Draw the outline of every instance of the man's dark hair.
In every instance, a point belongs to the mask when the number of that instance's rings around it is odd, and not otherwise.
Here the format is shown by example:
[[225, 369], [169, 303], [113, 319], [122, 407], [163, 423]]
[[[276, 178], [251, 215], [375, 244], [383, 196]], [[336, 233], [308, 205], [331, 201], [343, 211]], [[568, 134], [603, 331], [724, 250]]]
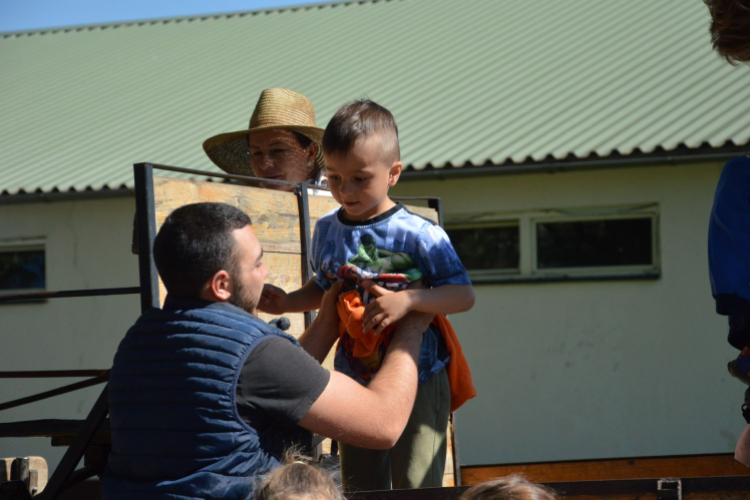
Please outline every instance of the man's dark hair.
[[750, 62], [750, 0], [704, 0], [709, 9], [712, 20], [710, 27], [711, 38], [714, 49], [731, 64], [738, 62]]
[[225, 270], [232, 276], [236, 276], [238, 261], [235, 241], [231, 231], [251, 225], [251, 218], [237, 208], [221, 203], [196, 203], [181, 207], [173, 211], [166, 219], [155, 238], [153, 251], [156, 267], [168, 292], [175, 296], [185, 298], [198, 298], [205, 283], [218, 271]]
[[398, 129], [394, 118], [389, 110], [370, 100], [365, 99], [352, 102], [341, 107], [330, 120], [325, 130], [322, 141], [322, 147], [325, 154], [345, 156], [351, 149], [358, 138], [378, 134], [382, 139], [384, 147], [384, 159], [388, 162], [394, 162], [400, 160], [400, 151], [398, 139]]

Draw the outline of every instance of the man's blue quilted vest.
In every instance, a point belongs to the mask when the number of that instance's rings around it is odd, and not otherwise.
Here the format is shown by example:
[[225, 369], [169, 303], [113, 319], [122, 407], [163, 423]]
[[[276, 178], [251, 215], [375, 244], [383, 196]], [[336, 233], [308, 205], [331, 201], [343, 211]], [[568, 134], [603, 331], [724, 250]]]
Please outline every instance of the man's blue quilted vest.
[[270, 335], [285, 337], [296, 344], [294, 338], [233, 306], [211, 307], [209, 303], [195, 302], [190, 309], [152, 309], [143, 314], [128, 332], [118, 348], [110, 375], [109, 392], [112, 450], [103, 482], [104, 498], [108, 500], [135, 499], [246, 499], [252, 495], [254, 474], [278, 466], [278, 461], [262, 448], [257, 432], [242, 420], [236, 409], [236, 388], [239, 375], [245, 360], [259, 342]]

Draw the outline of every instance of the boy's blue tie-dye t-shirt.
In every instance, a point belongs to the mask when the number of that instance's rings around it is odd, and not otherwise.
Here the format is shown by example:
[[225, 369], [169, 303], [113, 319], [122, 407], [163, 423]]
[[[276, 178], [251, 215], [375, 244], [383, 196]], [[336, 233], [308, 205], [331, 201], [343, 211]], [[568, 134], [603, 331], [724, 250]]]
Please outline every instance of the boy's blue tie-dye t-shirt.
[[[444, 230], [432, 222], [409, 211], [400, 203], [386, 212], [367, 221], [351, 221], [344, 218], [343, 209], [337, 209], [321, 217], [316, 224], [313, 239], [313, 265], [316, 271], [314, 279], [321, 288], [327, 290], [335, 280], [343, 280], [346, 284], [345, 291], [356, 289], [360, 292], [364, 305], [375, 299], [358, 284], [360, 279], [369, 279], [386, 288], [399, 291], [415, 280], [422, 279], [427, 286], [436, 287], [448, 284], [471, 284], [469, 277]], [[444, 367], [449, 360], [442, 337], [437, 330], [432, 327], [425, 332], [420, 352], [419, 371], [420, 382], [427, 381]], [[348, 355], [343, 341], [336, 355], [335, 370], [348, 374], [360, 382], [364, 382], [361, 364]]]

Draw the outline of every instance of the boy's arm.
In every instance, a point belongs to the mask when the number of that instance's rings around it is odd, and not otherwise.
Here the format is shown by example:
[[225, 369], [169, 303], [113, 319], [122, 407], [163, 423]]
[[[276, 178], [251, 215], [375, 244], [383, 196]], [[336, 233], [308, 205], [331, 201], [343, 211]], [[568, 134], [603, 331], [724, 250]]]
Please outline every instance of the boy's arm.
[[378, 297], [367, 306], [363, 318], [363, 331], [367, 332], [374, 328], [377, 335], [387, 327], [395, 323], [411, 311], [443, 315], [459, 313], [470, 310], [473, 306], [475, 301], [475, 296], [471, 285], [446, 284], [438, 287], [427, 289], [418, 289], [410, 288], [399, 292]]
[[258, 307], [260, 311], [271, 314], [279, 314], [311, 311], [319, 308], [323, 297], [324, 291], [316, 284], [314, 280], [310, 280], [299, 289], [291, 293], [287, 293], [282, 289], [270, 284], [265, 285], [263, 291]]

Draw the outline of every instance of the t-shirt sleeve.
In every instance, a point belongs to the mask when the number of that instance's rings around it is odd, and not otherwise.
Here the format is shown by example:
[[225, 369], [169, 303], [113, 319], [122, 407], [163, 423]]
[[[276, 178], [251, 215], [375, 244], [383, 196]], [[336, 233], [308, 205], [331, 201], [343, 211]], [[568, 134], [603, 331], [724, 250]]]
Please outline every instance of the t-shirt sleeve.
[[331, 286], [331, 280], [326, 276], [325, 272], [322, 268], [323, 259], [327, 258], [325, 244], [326, 237], [331, 224], [330, 217], [324, 216], [319, 219], [316, 223], [313, 235], [312, 248], [312, 265], [315, 273], [312, 280], [323, 290], [328, 290]]
[[237, 405], [241, 415], [263, 414], [269, 417], [281, 419], [286, 422], [296, 424], [306, 415], [313, 404], [322, 394], [330, 379], [330, 373], [302, 348], [283, 338], [272, 337], [258, 344], [244, 363], [237, 386]]
[[418, 264], [424, 276], [425, 283], [430, 286], [439, 286], [447, 284], [471, 284], [470, 278], [451, 243], [449, 237], [441, 227], [433, 224], [426, 224], [420, 232], [417, 242], [417, 248]]

